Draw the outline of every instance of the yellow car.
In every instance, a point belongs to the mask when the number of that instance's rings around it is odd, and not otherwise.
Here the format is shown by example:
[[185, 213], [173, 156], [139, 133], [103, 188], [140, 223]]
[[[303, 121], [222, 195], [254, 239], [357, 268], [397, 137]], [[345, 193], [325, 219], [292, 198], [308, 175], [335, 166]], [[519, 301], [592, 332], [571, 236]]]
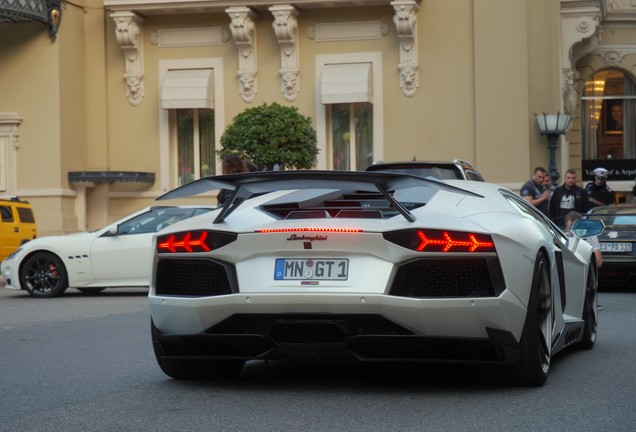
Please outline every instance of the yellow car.
[[16, 197], [10, 198], [0, 198], [0, 262], [17, 249], [22, 244], [37, 237], [37, 230], [33, 210], [29, 203]]

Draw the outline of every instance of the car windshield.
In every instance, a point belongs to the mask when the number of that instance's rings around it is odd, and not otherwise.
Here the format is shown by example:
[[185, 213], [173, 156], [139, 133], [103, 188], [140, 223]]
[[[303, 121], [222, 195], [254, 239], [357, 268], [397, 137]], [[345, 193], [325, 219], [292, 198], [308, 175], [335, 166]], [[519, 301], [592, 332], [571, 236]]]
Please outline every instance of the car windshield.
[[450, 167], [442, 167], [432, 166], [430, 167], [389, 167], [378, 169], [372, 169], [373, 171], [377, 171], [401, 173], [411, 174], [423, 177], [432, 177], [443, 180], [450, 179], [463, 179], [458, 169]]
[[169, 207], [161, 207], [152, 209], [131, 219], [120, 224], [118, 228], [118, 234], [127, 234], [154, 233], [176, 222], [201, 214], [211, 211], [211, 209], [205, 208], [191, 208]]
[[623, 214], [619, 215], [609, 214], [590, 214], [589, 217], [595, 219], [602, 220], [606, 226], [631, 226], [636, 228], [636, 214]]

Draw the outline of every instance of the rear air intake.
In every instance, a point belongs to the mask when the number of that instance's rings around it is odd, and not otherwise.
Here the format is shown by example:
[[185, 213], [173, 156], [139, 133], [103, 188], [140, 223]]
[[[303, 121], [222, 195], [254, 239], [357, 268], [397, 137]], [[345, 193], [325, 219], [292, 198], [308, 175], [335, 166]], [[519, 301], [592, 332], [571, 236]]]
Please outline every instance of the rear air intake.
[[504, 289], [503, 275], [497, 258], [477, 258], [475, 259], [422, 259], [409, 262], [399, 268], [389, 293], [390, 295], [417, 298], [451, 298], [494, 297], [499, 295]]
[[156, 285], [156, 295], [192, 296], [199, 297], [224, 295], [232, 293], [230, 278], [228, 273], [234, 274], [234, 268], [209, 259], [189, 259], [185, 260], [175, 259], [162, 259], [157, 262]]

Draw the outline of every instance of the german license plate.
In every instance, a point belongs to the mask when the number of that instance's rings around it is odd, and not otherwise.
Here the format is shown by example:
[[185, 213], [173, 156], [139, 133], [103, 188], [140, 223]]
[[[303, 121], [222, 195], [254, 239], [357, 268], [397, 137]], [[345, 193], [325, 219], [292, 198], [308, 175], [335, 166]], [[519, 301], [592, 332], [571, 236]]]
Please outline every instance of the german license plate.
[[601, 252], [632, 252], [632, 243], [626, 242], [600, 242], [600, 248]]
[[316, 280], [320, 281], [333, 280], [348, 280], [348, 268], [349, 260], [340, 258], [278, 258], [275, 262], [275, 269], [274, 280]]

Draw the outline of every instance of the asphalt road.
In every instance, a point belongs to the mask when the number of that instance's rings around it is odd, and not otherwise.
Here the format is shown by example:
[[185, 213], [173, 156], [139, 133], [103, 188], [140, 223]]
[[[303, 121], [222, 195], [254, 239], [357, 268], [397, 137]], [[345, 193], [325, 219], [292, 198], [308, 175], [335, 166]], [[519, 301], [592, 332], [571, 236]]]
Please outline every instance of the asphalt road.
[[150, 343], [149, 316], [144, 290], [111, 290], [89, 297], [72, 290], [59, 299], [33, 299], [22, 293], [0, 288], [0, 431], [223, 431], [537, 431], [634, 431], [636, 418], [633, 402], [636, 382], [636, 292], [601, 292], [602, 309], [598, 344], [591, 351], [568, 351], [553, 359], [550, 377], [542, 388], [512, 387], [496, 383], [468, 368], [419, 366], [334, 367], [254, 362], [248, 364], [239, 378], [229, 382], [196, 382], [171, 380], [157, 368]]

